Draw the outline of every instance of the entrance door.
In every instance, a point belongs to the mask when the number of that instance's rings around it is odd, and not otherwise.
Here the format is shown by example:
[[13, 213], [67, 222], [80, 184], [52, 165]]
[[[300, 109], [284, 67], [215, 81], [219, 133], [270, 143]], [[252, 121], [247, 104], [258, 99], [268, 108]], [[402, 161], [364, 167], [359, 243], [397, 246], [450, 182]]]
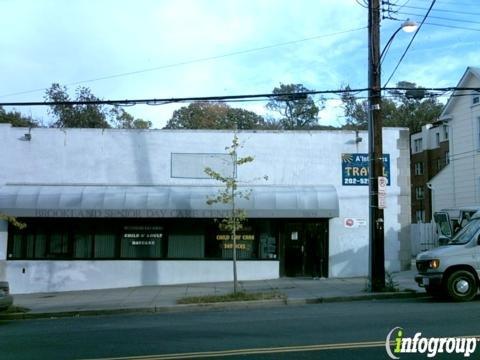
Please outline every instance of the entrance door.
[[312, 223], [290, 223], [286, 224], [283, 238], [285, 242], [285, 275], [295, 277], [295, 276], [312, 277], [328, 277], [328, 225], [327, 221]]

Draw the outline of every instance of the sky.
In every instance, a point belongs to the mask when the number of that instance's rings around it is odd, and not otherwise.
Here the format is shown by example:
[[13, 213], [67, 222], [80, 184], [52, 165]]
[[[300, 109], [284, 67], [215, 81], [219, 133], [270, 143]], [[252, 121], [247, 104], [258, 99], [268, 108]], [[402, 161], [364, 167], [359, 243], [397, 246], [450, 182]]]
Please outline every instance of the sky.
[[[54, 82], [67, 86], [72, 99], [78, 86], [86, 86], [98, 97], [105, 100], [195, 97], [269, 93], [280, 84], [302, 84], [310, 90], [335, 90], [349, 84], [351, 88], [366, 88], [368, 83], [367, 11], [363, 0], [89, 0], [0, 0], [3, 30], [0, 39], [0, 103], [43, 101], [46, 89]], [[393, 86], [399, 81], [409, 81], [425, 87], [443, 87], [456, 85], [468, 66], [480, 66], [480, 10], [477, 0], [437, 0], [389, 84]], [[381, 43], [383, 47], [406, 18], [421, 22], [433, 0], [389, 0], [390, 6], [384, 5], [383, 16], [396, 18], [381, 21]], [[154, 128], [162, 128], [171, 117], [174, 110], [189, 104], [137, 105], [124, 109], [134, 116], [152, 121]], [[382, 64], [382, 84], [389, 77], [413, 35], [400, 31], [394, 38]], [[328, 95], [325, 109], [320, 114], [319, 124], [338, 126], [344, 123], [343, 111], [338, 96]], [[14, 109], [48, 124], [54, 121], [46, 107], [17, 107]], [[276, 116], [265, 109], [266, 101], [229, 103], [234, 107], [241, 107], [265, 116]]]

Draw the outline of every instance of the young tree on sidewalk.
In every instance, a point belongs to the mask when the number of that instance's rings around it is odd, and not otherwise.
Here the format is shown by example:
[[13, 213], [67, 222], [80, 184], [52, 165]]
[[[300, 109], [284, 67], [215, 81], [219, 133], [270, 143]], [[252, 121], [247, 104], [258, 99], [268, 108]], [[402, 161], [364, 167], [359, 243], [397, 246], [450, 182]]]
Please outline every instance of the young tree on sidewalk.
[[[229, 233], [233, 243], [232, 251], [233, 269], [233, 284], [234, 294], [238, 294], [237, 259], [237, 232], [242, 230], [244, 224], [247, 219], [247, 214], [245, 210], [238, 208], [238, 200], [243, 198], [248, 200], [251, 193], [251, 189], [243, 190], [238, 189], [239, 182], [236, 175], [238, 166], [254, 161], [253, 156], [247, 156], [238, 158], [238, 150], [241, 146], [237, 135], [235, 131], [231, 146], [224, 148], [230, 157], [232, 166], [231, 174], [222, 174], [209, 167], [205, 168], [205, 172], [209, 177], [222, 183], [223, 185], [216, 196], [207, 198], [207, 205], [220, 204], [225, 204], [229, 206], [228, 216], [223, 219], [220, 224], [220, 229]], [[267, 176], [262, 177], [267, 180]]]

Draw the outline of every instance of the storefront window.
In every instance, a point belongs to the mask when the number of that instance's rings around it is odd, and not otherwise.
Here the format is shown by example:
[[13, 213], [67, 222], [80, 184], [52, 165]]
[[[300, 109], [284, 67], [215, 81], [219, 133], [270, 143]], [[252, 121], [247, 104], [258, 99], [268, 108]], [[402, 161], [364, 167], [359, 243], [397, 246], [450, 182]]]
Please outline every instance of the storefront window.
[[74, 235], [74, 243], [73, 256], [74, 258], [85, 259], [92, 257], [93, 239], [92, 235], [87, 233], [80, 233]]
[[34, 234], [27, 234], [26, 237], [26, 258], [32, 259], [33, 257], [34, 259], [35, 243], [35, 238]]
[[[241, 232], [236, 235], [236, 247], [237, 259], [251, 259], [256, 258], [256, 251], [255, 247], [256, 241], [255, 235], [250, 228], [247, 232]], [[222, 259], [232, 259], [233, 255], [233, 235], [226, 233], [220, 233], [216, 235], [216, 239], [221, 250], [222, 255]]]
[[161, 258], [162, 256], [163, 240], [164, 236], [162, 227], [158, 226], [141, 226], [138, 225], [134, 226], [124, 226], [121, 237], [121, 258], [136, 258], [140, 259], [155, 258]]
[[12, 241], [11, 250], [9, 253], [9, 258], [22, 258], [23, 256], [23, 238], [22, 234], [14, 234]]
[[116, 238], [114, 233], [102, 232], [98, 232], [100, 233], [95, 233], [94, 238], [94, 258], [103, 259], [115, 258], [115, 248]]
[[[233, 239], [229, 233], [219, 230], [218, 223], [212, 220], [199, 220], [189, 219], [163, 220], [160, 225], [152, 221], [145, 222], [119, 219], [26, 219], [27, 229], [20, 230], [11, 226], [9, 230], [8, 259], [53, 259], [57, 260], [82, 259], [194, 259], [231, 260], [233, 251]], [[277, 240], [274, 222], [267, 220], [252, 220], [247, 226], [236, 234], [237, 259], [251, 260], [258, 259], [273, 260], [277, 259]]]
[[58, 231], [50, 234], [49, 249], [48, 253], [49, 257], [56, 257], [63, 258], [68, 255], [68, 233]]
[[168, 258], [202, 259], [205, 258], [205, 239], [204, 235], [198, 234], [184, 234], [174, 233], [169, 235], [168, 242]]
[[40, 228], [36, 230], [35, 235], [35, 256], [33, 256], [37, 259], [42, 259], [46, 258], [46, 257], [47, 235], [45, 229]]

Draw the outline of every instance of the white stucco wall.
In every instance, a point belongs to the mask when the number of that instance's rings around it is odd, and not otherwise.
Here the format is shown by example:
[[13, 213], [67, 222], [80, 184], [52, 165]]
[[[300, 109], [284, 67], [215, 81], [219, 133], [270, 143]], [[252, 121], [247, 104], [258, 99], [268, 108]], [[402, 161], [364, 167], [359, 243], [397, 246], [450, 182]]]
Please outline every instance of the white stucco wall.
[[[117, 288], [150, 285], [164, 285], [189, 283], [233, 281], [232, 261], [177, 261], [173, 260], [159, 261], [128, 261], [12, 261], [8, 263], [6, 274], [13, 294], [111, 288]], [[237, 261], [239, 281], [274, 279], [279, 277], [279, 266], [278, 261]]]
[[[31, 141], [24, 141], [24, 134], [29, 130], [0, 124], [0, 152], [6, 154], [0, 175], [0, 186], [7, 183], [36, 184], [194, 185], [216, 184], [212, 179], [186, 179], [170, 177], [171, 153], [224, 153], [226, 147], [231, 144], [233, 133], [229, 131], [159, 130], [31, 129]], [[243, 146], [239, 156], [253, 155], [255, 160], [238, 168], [238, 179], [252, 185], [333, 185], [338, 193], [340, 216], [329, 220], [329, 276], [334, 277], [363, 276], [368, 273], [368, 186], [342, 186], [342, 153], [368, 153], [368, 136], [365, 131], [359, 132], [362, 142], [356, 142], [356, 131], [240, 131], [238, 135]], [[383, 151], [390, 155], [391, 185], [387, 190], [385, 217], [385, 232], [386, 266], [391, 271], [400, 270], [408, 259], [405, 237], [410, 222], [409, 137], [405, 129], [385, 128], [383, 132]], [[112, 269], [132, 267], [133, 271], [125, 270], [122, 286], [139, 284], [140, 262], [115, 261], [111, 263], [103, 261], [81, 262], [37, 261], [28, 263], [27, 275], [18, 273], [23, 267], [19, 261], [7, 261], [7, 275], [13, 282], [12, 289], [23, 289], [37, 284], [21, 285], [14, 284], [41, 273], [58, 279], [50, 287], [57, 289], [71, 289], [69, 284], [55, 274], [68, 268], [70, 278], [76, 282], [89, 281], [94, 273], [106, 272], [115, 273]], [[196, 261], [191, 263], [166, 261], [158, 263], [154, 269], [162, 280], [189, 282], [211, 279], [205, 272], [198, 272], [199, 276], [194, 278], [183, 275], [200, 266], [215, 272], [209, 262]], [[278, 277], [278, 263], [270, 261], [264, 269], [260, 262], [252, 262], [260, 267], [255, 272], [258, 277], [269, 278], [273, 274]], [[363, 220], [357, 228], [344, 227], [344, 218], [353, 218]], [[93, 280], [92, 289], [116, 283], [108, 280]], [[176, 272], [165, 271], [170, 266], [176, 266]], [[257, 178], [268, 174], [268, 182]], [[276, 272], [270, 268], [276, 263]], [[185, 265], [185, 271], [179, 269]]]

